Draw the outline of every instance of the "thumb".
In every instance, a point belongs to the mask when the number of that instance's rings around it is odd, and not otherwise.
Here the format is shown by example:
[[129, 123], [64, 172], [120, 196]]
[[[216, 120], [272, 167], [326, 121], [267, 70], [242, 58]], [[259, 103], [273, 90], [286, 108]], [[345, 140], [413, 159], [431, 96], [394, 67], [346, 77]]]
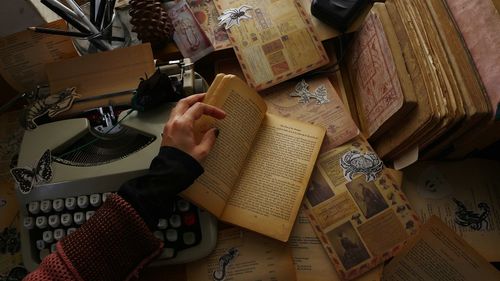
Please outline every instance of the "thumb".
[[219, 134], [219, 129], [217, 128], [212, 128], [205, 133], [198, 146], [198, 151], [200, 151], [200, 158], [204, 159], [208, 154], [209, 152], [213, 147], [215, 143], [216, 139]]

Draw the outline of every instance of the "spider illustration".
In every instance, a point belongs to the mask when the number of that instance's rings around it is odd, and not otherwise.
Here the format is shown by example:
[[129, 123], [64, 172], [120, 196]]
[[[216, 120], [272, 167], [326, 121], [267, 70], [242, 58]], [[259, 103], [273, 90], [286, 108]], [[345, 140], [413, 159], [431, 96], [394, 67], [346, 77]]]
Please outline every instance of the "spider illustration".
[[245, 5], [243, 5], [238, 8], [231, 8], [226, 10], [218, 17], [219, 23], [220, 26], [225, 25], [226, 30], [230, 29], [233, 25], [238, 25], [240, 24], [240, 20], [245, 19], [249, 19], [252, 17], [246, 12], [253, 9], [252, 7]]

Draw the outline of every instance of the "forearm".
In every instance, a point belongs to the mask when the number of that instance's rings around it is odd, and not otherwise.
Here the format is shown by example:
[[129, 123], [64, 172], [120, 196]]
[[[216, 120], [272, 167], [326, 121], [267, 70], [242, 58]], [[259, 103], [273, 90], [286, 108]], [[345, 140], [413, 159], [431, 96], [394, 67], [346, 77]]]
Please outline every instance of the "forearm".
[[157, 157], [153, 159], [148, 173], [144, 176], [128, 181], [120, 187], [117, 195], [112, 195], [92, 217], [74, 233], [66, 237], [57, 244], [57, 250], [42, 261], [40, 268], [28, 276], [27, 280], [127, 280], [161, 251], [162, 243], [154, 237], [151, 231], [156, 225], [160, 216], [167, 218], [172, 209], [171, 205], [175, 196], [190, 185], [204, 171], [199, 163], [186, 153], [171, 147], [162, 147]]

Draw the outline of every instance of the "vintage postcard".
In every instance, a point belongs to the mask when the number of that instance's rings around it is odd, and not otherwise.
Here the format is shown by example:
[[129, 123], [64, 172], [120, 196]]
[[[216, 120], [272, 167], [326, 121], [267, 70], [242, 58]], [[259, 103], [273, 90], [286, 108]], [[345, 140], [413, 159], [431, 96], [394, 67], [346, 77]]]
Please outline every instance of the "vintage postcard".
[[216, 8], [213, 0], [189, 0], [188, 3], [196, 19], [203, 30], [210, 40], [213, 46], [215, 51], [230, 48], [232, 47], [232, 43], [229, 39], [228, 35], [224, 26], [219, 25], [218, 17], [220, 16]]
[[185, 0], [180, 1], [172, 4], [168, 4], [167, 8], [168, 14], [171, 19], [175, 29], [174, 36], [174, 40], [184, 58], [191, 58], [193, 62], [195, 62], [213, 51], [214, 49], [210, 40], [200, 26]]
[[300, 2], [291, 0], [279, 0], [275, 1], [267, 0], [260, 1], [254, 0], [249, 1], [237, 0], [215, 0], [216, 7], [220, 15], [219, 23], [225, 27], [243, 71], [248, 84], [257, 90], [261, 90], [327, 64], [329, 60], [320, 40]]

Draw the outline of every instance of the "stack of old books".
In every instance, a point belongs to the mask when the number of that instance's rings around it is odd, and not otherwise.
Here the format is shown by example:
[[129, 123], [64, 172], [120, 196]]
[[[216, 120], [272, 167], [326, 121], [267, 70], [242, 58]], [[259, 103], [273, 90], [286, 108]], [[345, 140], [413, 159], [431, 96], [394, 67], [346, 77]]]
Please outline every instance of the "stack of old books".
[[361, 29], [354, 37], [342, 66], [345, 85], [350, 97], [349, 104], [363, 134], [367, 137], [379, 156], [387, 160], [394, 160], [418, 148], [420, 158], [447, 157], [460, 157], [500, 139], [500, 122], [494, 120], [500, 96], [500, 85], [496, 82], [500, 77], [500, 54], [497, 49], [500, 44], [500, 17], [495, 3], [489, 0], [483, 1], [426, 0], [421, 1], [388, 0], [384, 3], [376, 3]]

